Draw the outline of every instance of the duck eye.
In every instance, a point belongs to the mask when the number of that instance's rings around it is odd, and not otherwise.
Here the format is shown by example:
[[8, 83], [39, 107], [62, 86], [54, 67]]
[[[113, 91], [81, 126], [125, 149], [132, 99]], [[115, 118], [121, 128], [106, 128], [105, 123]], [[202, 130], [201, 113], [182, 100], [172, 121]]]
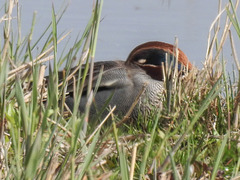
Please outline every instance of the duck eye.
[[145, 64], [147, 60], [145, 59], [140, 59], [139, 58], [138, 63], [142, 64]]

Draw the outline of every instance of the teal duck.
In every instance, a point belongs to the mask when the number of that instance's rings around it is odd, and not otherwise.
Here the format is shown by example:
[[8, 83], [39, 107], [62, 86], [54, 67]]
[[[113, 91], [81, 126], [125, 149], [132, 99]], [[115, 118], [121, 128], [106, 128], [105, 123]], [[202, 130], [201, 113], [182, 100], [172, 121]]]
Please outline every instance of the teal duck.
[[[175, 57], [174, 49], [175, 50], [173, 45], [161, 42], [154, 41], [142, 44], [136, 47], [129, 55], [126, 61], [117, 60], [115, 61], [103, 61], [94, 63], [93, 79], [92, 84], [92, 89], [95, 89], [100, 72], [103, 67], [103, 71], [101, 81], [98, 87], [98, 90], [93, 100], [90, 110], [90, 118], [94, 116], [98, 116], [98, 113], [108, 100], [108, 106], [116, 106], [114, 113], [118, 115], [123, 116], [127, 113], [135, 100], [139, 97], [137, 105], [134, 108], [131, 114], [131, 118], [136, 119], [139, 113], [146, 115], [150, 112], [152, 108], [161, 108], [163, 97], [163, 90], [164, 92], [162, 67], [166, 62], [166, 53], [170, 54], [170, 61]], [[179, 49], [178, 60], [178, 66], [179, 72], [183, 67], [187, 67], [190, 70], [192, 66], [185, 54]], [[74, 104], [74, 94], [71, 87], [73, 79], [68, 81], [68, 95], [65, 102], [72, 111]], [[83, 93], [80, 102], [79, 109], [83, 113], [87, 102], [87, 86], [83, 89]], [[103, 111], [102, 116], [105, 116], [108, 112], [107, 110]], [[88, 82], [88, 78], [87, 76], [86, 82]]]

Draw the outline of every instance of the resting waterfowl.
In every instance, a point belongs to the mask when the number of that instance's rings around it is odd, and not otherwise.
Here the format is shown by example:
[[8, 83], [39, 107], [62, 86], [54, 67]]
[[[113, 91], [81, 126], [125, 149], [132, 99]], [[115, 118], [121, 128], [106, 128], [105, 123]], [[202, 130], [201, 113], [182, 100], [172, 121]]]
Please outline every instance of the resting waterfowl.
[[[166, 53], [170, 53], [171, 58], [175, 57], [174, 50], [174, 46], [170, 44], [154, 41], [156, 42], [147, 42], [136, 47], [129, 55], [126, 61], [109, 61], [95, 62], [94, 65], [92, 88], [95, 89], [97, 81], [101, 68], [103, 68], [103, 71], [100, 84], [99, 85], [98, 90], [94, 98], [90, 111], [90, 116], [98, 115], [97, 112], [105, 105], [107, 100], [109, 99], [108, 105], [112, 107], [116, 105], [116, 109], [114, 113], [121, 116], [125, 115], [136, 99], [140, 95], [139, 101], [133, 110], [130, 118], [136, 119], [139, 113], [146, 115], [151, 111], [152, 107], [161, 108], [163, 97], [163, 92], [164, 90], [162, 78], [162, 64], [164, 64], [166, 60]], [[190, 70], [192, 67], [185, 54], [179, 49], [179, 54], [178, 58], [179, 68], [182, 66], [187, 66]], [[88, 87], [85, 87], [83, 92], [79, 107], [80, 112], [84, 112], [87, 101], [86, 91]], [[69, 94], [66, 99], [66, 103], [71, 110], [73, 110], [74, 100], [72, 88], [68, 88]], [[73, 80], [69, 80], [68, 86], [71, 86]], [[105, 110], [102, 115], [105, 116], [109, 111]]]

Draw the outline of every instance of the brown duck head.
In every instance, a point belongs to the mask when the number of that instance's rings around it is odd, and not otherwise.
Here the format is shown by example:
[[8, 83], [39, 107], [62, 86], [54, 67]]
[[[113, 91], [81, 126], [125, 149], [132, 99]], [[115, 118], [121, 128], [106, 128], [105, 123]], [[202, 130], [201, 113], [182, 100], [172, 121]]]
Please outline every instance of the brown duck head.
[[[135, 64], [142, 68], [149, 75], [154, 79], [159, 80], [163, 80], [163, 76], [162, 67], [166, 62], [166, 53], [170, 55], [169, 59], [172, 61], [177, 58], [176, 57], [176, 48], [172, 45], [167, 43], [156, 41], [151, 41], [153, 42], [148, 42], [140, 45], [133, 49], [131, 53], [129, 55], [127, 59], [126, 64]], [[190, 70], [192, 69], [192, 65], [188, 59], [184, 52], [179, 49], [178, 50], [178, 70], [181, 71], [183, 67], [187, 67], [189, 71]]]

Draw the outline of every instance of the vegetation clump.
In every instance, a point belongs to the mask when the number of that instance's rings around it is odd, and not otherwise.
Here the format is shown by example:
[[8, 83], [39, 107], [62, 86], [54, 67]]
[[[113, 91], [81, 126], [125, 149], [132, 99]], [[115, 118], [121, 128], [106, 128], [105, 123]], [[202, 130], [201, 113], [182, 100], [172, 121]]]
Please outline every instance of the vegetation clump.
[[[93, 127], [88, 125], [89, 108], [83, 113], [78, 113], [78, 106], [88, 70], [93, 64], [102, 5], [101, 0], [95, 2], [91, 17], [82, 35], [68, 52], [59, 56], [57, 46], [69, 33], [58, 36], [57, 25], [63, 14], [56, 15], [53, 7], [52, 12], [52, 21], [36, 42], [32, 42], [33, 31], [35, 22], [34, 16], [30, 34], [25, 38], [21, 39], [21, 21], [19, 11], [16, 19], [12, 18], [13, 11], [19, 10], [18, 1], [8, 0], [5, 4], [5, 12], [0, 18], [0, 22], [4, 29], [4, 35], [0, 38], [2, 42], [0, 52], [0, 179], [7, 179], [138, 179], [240, 179], [240, 147], [239, 112], [240, 84], [239, 77], [240, 67], [235, 48], [231, 31], [235, 30], [240, 39], [240, 28], [237, 18], [236, 11], [239, 0], [234, 4], [230, 1], [226, 6], [219, 10], [219, 14], [211, 26], [209, 33], [209, 41], [203, 69], [199, 70], [195, 68], [181, 77], [168, 76], [170, 70], [166, 69], [164, 82], [166, 91], [162, 109], [146, 119], [140, 116], [138, 123], [121, 123], [124, 119], [120, 119], [120, 124], [114, 113], [114, 107], [107, 117]], [[64, 103], [68, 81], [68, 77], [72, 76], [70, 69], [76, 58], [79, 69], [86, 63], [85, 70], [79, 72], [78, 76], [83, 78], [76, 80], [75, 87], [76, 91], [75, 104], [72, 112], [68, 111]], [[222, 56], [226, 39], [230, 39], [233, 58], [235, 62], [236, 69], [231, 75], [226, 71], [225, 60]], [[45, 70], [44, 64], [49, 61], [53, 61], [49, 69], [49, 81], [47, 86], [44, 78]], [[58, 69], [65, 63], [65, 73], [62, 77], [63, 81], [59, 81]], [[35, 48], [45, 39], [44, 46], [36, 53]], [[17, 29], [12, 28], [13, 21], [17, 21], [18, 25]], [[225, 25], [220, 27], [222, 18], [226, 18]], [[108, 119], [108, 125], [103, 125]]]

